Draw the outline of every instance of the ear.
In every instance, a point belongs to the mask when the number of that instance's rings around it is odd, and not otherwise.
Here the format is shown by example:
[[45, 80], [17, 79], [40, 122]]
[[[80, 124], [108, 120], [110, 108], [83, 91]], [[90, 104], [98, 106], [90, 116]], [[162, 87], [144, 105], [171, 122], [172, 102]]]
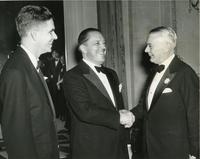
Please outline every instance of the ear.
[[79, 47], [79, 49], [83, 54], [87, 53], [85, 45], [81, 44]]
[[33, 40], [33, 41], [37, 41], [38, 37], [38, 32], [37, 31], [33, 29], [33, 31], [32, 29], [29, 33], [31, 37]]

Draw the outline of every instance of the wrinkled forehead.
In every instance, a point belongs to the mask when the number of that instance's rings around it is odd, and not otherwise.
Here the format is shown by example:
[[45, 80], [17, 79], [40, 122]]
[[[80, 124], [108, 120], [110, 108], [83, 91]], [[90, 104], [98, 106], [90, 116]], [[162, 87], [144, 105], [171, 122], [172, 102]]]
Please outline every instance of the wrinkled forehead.
[[93, 32], [89, 32], [88, 35], [88, 40], [98, 40], [105, 41], [104, 37], [103, 36], [100, 32], [94, 31]]
[[54, 30], [55, 28], [54, 22], [53, 19], [51, 19], [44, 21], [40, 22], [36, 22], [33, 26], [33, 27], [45, 30], [49, 31], [50, 30]]
[[151, 43], [155, 41], [161, 41], [166, 40], [170, 40], [170, 39], [167, 33], [165, 32], [156, 32], [154, 33], [150, 33], [147, 39], [147, 43]]

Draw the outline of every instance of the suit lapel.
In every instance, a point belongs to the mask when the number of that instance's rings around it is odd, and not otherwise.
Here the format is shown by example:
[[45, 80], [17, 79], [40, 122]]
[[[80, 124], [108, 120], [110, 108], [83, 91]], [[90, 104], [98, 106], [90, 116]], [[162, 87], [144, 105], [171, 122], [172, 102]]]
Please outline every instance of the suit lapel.
[[151, 107], [150, 105], [150, 109], [149, 112], [155, 105], [155, 104], [160, 97], [163, 91], [170, 83], [174, 78], [176, 74], [176, 70], [178, 69], [180, 60], [175, 56], [175, 57], [172, 61], [164, 74], [159, 83], [155, 91], [154, 96], [152, 100]]
[[44, 78], [42, 74], [39, 74], [33, 65], [31, 61], [25, 51], [20, 47], [18, 48], [18, 52], [22, 53], [22, 55], [24, 59], [25, 63], [26, 61], [26, 66], [31, 66], [29, 67], [28, 68], [27, 72], [30, 73], [37, 78], [39, 78], [39, 79], [44, 87], [45, 91], [46, 94], [49, 101], [49, 103], [51, 107], [54, 118], [55, 118], [55, 111], [51, 96], [49, 92], [48, 87], [45, 81], [44, 82]]
[[170, 73], [169, 68], [168, 68], [161, 79], [155, 91], [154, 96], [152, 100], [151, 106], [150, 108], [151, 110], [161, 95], [163, 91], [169, 84], [173, 79], [174, 78], [176, 73]]
[[[106, 71], [105, 72], [109, 83], [114, 97], [114, 99], [116, 106], [118, 105], [117, 102], [117, 94], [118, 92], [116, 91], [119, 91], [118, 87], [115, 86], [114, 80], [112, 74], [108, 72], [106, 68], [105, 67]], [[118, 90], [115, 89], [116, 87], [117, 89]]]
[[96, 87], [108, 100], [112, 103], [112, 101], [108, 93], [107, 92], [106, 88], [104, 86], [99, 78], [95, 73], [88, 65], [83, 62], [82, 61], [81, 65], [85, 65], [85, 66], [81, 68], [85, 70], [84, 71], [83, 76], [87, 79], [92, 83], [93, 83], [94, 87], [95, 85]]
[[50, 105], [53, 113], [54, 119], [56, 116], [56, 115], [53, 102], [51, 96], [47, 85], [44, 79], [44, 77], [41, 71], [41, 69], [38, 73], [38, 74], [43, 85], [47, 96], [49, 100]]

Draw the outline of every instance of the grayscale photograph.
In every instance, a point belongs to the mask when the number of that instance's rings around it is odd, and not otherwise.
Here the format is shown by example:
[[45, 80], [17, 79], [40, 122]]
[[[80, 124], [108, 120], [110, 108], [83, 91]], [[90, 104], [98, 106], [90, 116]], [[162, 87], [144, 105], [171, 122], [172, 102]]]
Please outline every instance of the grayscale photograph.
[[0, 132], [0, 159], [200, 159], [200, 106], [199, 102], [200, 98], [200, 36], [199, 29], [200, 19], [199, 0], [32, 0], [0, 1]]

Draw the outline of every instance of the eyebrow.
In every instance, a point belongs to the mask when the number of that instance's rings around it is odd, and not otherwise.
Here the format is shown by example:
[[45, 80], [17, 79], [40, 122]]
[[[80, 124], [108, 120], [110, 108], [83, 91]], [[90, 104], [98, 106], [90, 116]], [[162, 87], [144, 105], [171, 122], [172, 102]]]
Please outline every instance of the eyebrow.
[[55, 28], [52, 29], [48, 32], [53, 32], [54, 31], [55, 33]]

